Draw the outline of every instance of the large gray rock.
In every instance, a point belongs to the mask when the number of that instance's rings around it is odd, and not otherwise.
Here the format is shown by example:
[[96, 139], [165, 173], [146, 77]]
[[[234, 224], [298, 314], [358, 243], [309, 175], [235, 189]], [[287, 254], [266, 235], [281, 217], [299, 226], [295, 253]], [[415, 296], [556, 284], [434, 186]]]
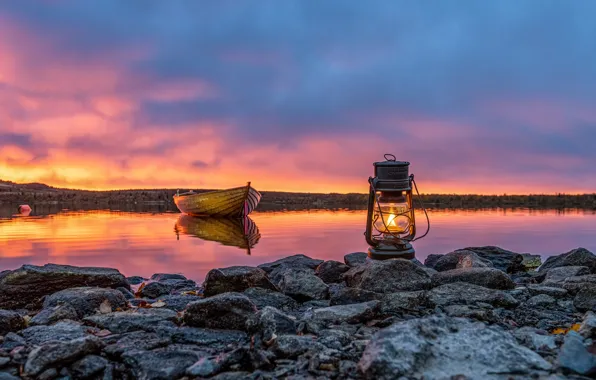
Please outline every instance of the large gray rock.
[[529, 348], [534, 351], [555, 350], [557, 347], [555, 336], [545, 331], [534, 328], [535, 327], [526, 326], [518, 329], [513, 330], [512, 333], [518, 341], [521, 344]]
[[98, 314], [84, 318], [84, 322], [93, 326], [96, 326], [102, 329], [106, 329], [114, 333], [125, 333], [134, 331], [150, 329], [163, 323], [172, 323], [178, 321], [178, 316], [175, 311], [163, 308], [143, 308], [133, 311], [115, 312], [104, 314]]
[[339, 305], [346, 305], [365, 302], [382, 299], [383, 294], [372, 292], [364, 289], [347, 287], [343, 287], [336, 289], [330, 290], [330, 306]]
[[240, 293], [230, 292], [203, 299], [189, 304], [184, 315], [184, 321], [187, 325], [195, 327], [204, 327], [218, 329], [224, 329], [245, 330], [247, 319], [257, 312], [255, 304], [246, 296]]
[[519, 301], [510, 295], [500, 290], [486, 288], [473, 284], [459, 282], [442, 285], [433, 289], [428, 292], [428, 297], [431, 304], [442, 306], [452, 305], [456, 304], [463, 305], [472, 305], [480, 303], [490, 304], [496, 307], [514, 308], [519, 305]]
[[468, 247], [464, 249], [473, 252], [481, 258], [491, 262], [494, 268], [498, 269], [507, 273], [525, 272], [527, 269], [523, 264], [524, 258], [522, 254], [517, 253], [494, 246], [485, 246], [481, 247]]
[[52, 307], [47, 307], [43, 309], [32, 318], [29, 322], [29, 326], [46, 325], [52, 324], [61, 320], [79, 320], [80, 318], [78, 313], [76, 309], [72, 306], [68, 304], [62, 304]]
[[174, 343], [185, 344], [190, 344], [199, 346], [203, 346], [219, 350], [223, 350], [227, 349], [231, 346], [237, 346], [249, 341], [248, 337], [245, 332], [233, 330], [219, 330], [190, 327], [181, 327], [179, 328], [164, 328], [156, 330], [163, 336], [169, 336]]
[[429, 306], [429, 302], [425, 291], [407, 291], [405, 292], [400, 292], [385, 294], [383, 298], [381, 298], [381, 303], [380, 310], [381, 314], [388, 315], [401, 314], [405, 312], [411, 312]]
[[488, 260], [482, 258], [474, 252], [466, 250], [458, 250], [442, 255], [432, 255], [431, 259], [427, 258], [427, 263], [432, 264], [432, 268], [438, 271], [444, 271], [462, 268], [480, 267], [484, 268], [493, 267], [492, 263]]
[[100, 356], [96, 355], [88, 355], [72, 364], [70, 368], [71, 368], [71, 372], [76, 379], [91, 379], [102, 374], [104, 370], [108, 365], [108, 360]]
[[181, 274], [158, 273], [157, 273], [156, 273], [152, 275], [150, 279], [153, 281], [178, 280], [188, 280], [186, 279], [188, 278]]
[[208, 354], [193, 351], [181, 350], [158, 350], [150, 351], [134, 350], [124, 353], [122, 356], [126, 365], [131, 369], [134, 379], [179, 379], [184, 375], [187, 369], [200, 359]]
[[242, 293], [249, 298], [256, 306], [259, 310], [267, 306], [271, 306], [283, 311], [288, 311], [296, 308], [298, 304], [294, 299], [279, 292], [262, 288], [249, 288]]
[[87, 316], [100, 312], [100, 305], [105, 310], [113, 311], [117, 309], [127, 309], [127, 302], [120, 290], [92, 287], [81, 287], [77, 288], [66, 289], [55, 293], [49, 296], [44, 301], [43, 308], [54, 308], [61, 305], [68, 305], [75, 309], [79, 318], [81, 319]]
[[345, 273], [344, 278], [348, 286], [359, 288], [378, 293], [390, 293], [402, 290], [409, 291], [428, 289], [431, 285], [431, 278], [424, 270], [409, 260], [397, 259], [391, 259], [380, 261], [372, 261], [360, 266], [351, 269]]
[[306, 269], [295, 269], [287, 267], [277, 271], [275, 284], [280, 290], [284, 294], [291, 297], [300, 302], [311, 300], [320, 300], [327, 299], [329, 295], [329, 288], [325, 283], [310, 270]]
[[276, 336], [286, 334], [296, 334], [296, 323], [293, 318], [272, 307], [267, 306], [252, 316], [248, 318], [246, 325], [248, 332], [253, 334], [258, 333], [261, 337], [263, 342], [271, 342]]
[[538, 270], [540, 273], [556, 267], [575, 266], [583, 266], [588, 267], [591, 273], [596, 273], [596, 255], [584, 248], [577, 248], [563, 254], [549, 257]]
[[[562, 282], [552, 285], [555, 286], [560, 286], [569, 292], [569, 294], [574, 295], [584, 288], [589, 287], [596, 285], [596, 274], [591, 274], [589, 275], [582, 275], [578, 276], [568, 277]], [[561, 269], [560, 267], [555, 269]]]
[[110, 339], [106, 339], [107, 344], [103, 351], [112, 358], [119, 357], [126, 352], [136, 350], [151, 350], [159, 347], [163, 347], [171, 343], [171, 339], [167, 336], [151, 332], [141, 331], [132, 332], [120, 335], [116, 335]]
[[300, 336], [292, 335], [281, 335], [276, 338], [274, 345], [271, 348], [275, 355], [281, 358], [295, 358], [310, 350], [315, 350], [319, 349], [323, 346], [315, 340], [315, 336], [305, 335]]
[[305, 268], [314, 270], [317, 266], [324, 262], [323, 260], [313, 259], [309, 257], [302, 254], [299, 254], [287, 257], [286, 257], [270, 263], [261, 264], [258, 267], [269, 273], [278, 268], [284, 266], [296, 269], [301, 268]]
[[558, 283], [563, 282], [568, 278], [573, 277], [587, 275], [590, 273], [589, 268], [584, 266], [565, 266], [561, 267], [557, 267], [543, 271], [546, 273], [545, 278], [542, 284], [548, 286], [549, 284], [554, 285]]
[[35, 348], [30, 353], [24, 367], [24, 374], [30, 376], [34, 376], [40, 373], [49, 366], [59, 363], [61, 364], [70, 362], [85, 355], [92, 354], [100, 351], [102, 347], [102, 343], [100, 339], [94, 336], [86, 336], [86, 337], [58, 343], [54, 342], [45, 344]]
[[590, 284], [583, 287], [577, 293], [574, 298], [573, 303], [574, 307], [580, 311], [584, 312], [589, 311], [596, 311], [596, 284]]
[[50, 326], [35, 326], [29, 327], [20, 333], [28, 344], [35, 345], [41, 345], [50, 342], [64, 342], [85, 337], [88, 335], [86, 331], [87, 329], [78, 322], [68, 320], [64, 320]]
[[196, 284], [193, 280], [179, 279], [164, 279], [157, 282], [152, 282], [145, 285], [140, 291], [140, 295], [145, 298], [154, 299], [175, 293], [177, 291], [185, 291], [196, 290]]
[[0, 336], [6, 335], [9, 332], [18, 331], [25, 328], [25, 321], [23, 317], [19, 314], [13, 311], [5, 310], [0, 310]]
[[593, 311], [588, 311], [584, 316], [583, 320], [578, 331], [578, 332], [582, 337], [591, 339], [596, 338], [596, 315]]
[[338, 283], [343, 282], [343, 274], [351, 268], [348, 265], [332, 260], [324, 262], [317, 267], [315, 272], [318, 277], [324, 282], [328, 284], [333, 283]]
[[528, 285], [527, 288], [530, 294], [533, 296], [541, 294], [545, 294], [555, 298], [560, 298], [565, 297], [568, 293], [568, 291], [562, 288], [556, 287], [552, 287], [540, 285]]
[[583, 338], [576, 331], [569, 331], [565, 337], [565, 340], [557, 358], [558, 364], [561, 368], [583, 375], [594, 376], [596, 373], [596, 355], [591, 354], [584, 345]]
[[556, 303], [556, 299], [546, 294], [540, 294], [530, 298], [526, 303], [527, 306], [535, 308], [540, 307], [547, 307], [554, 306]]
[[380, 301], [369, 301], [369, 302], [347, 305], [339, 305], [323, 308], [315, 309], [307, 313], [316, 321], [326, 323], [340, 324], [343, 323], [358, 323], [365, 322], [374, 318], [378, 313], [380, 305]]
[[350, 267], [353, 267], [364, 264], [367, 262], [368, 254], [364, 252], [353, 252], [355, 253], [350, 253], [345, 255], [344, 258], [344, 263]]
[[530, 377], [533, 373], [551, 370], [551, 364], [529, 349], [518, 344], [509, 333], [496, 326], [488, 326], [483, 323], [472, 323], [465, 319], [433, 316], [429, 317], [400, 322], [378, 332], [367, 346], [357, 367], [366, 379], [395, 379], [402, 376], [433, 379], [466, 378], [501, 379], [503, 374], [513, 374]]
[[503, 289], [503, 290], [515, 288], [515, 284], [506, 273], [497, 269], [485, 267], [470, 267], [468, 268], [460, 268], [436, 273], [432, 277], [432, 282], [434, 287], [450, 283], [459, 282], [469, 283], [493, 289]]
[[242, 292], [249, 288], [258, 287], [272, 290], [276, 290], [275, 286], [271, 283], [267, 277], [267, 273], [262, 269], [256, 267], [242, 266], [235, 266], [225, 268], [213, 269], [209, 271], [203, 284], [205, 296], [209, 297], [218, 294], [229, 292]]
[[24, 265], [20, 268], [12, 271], [5, 271], [0, 274], [0, 307], [9, 309], [22, 308], [36, 309], [41, 303], [41, 297], [69, 288], [85, 286], [108, 288], [115, 288], [122, 287], [131, 289], [125, 277], [116, 269], [93, 267], [78, 267], [66, 265], [47, 264], [43, 266]]

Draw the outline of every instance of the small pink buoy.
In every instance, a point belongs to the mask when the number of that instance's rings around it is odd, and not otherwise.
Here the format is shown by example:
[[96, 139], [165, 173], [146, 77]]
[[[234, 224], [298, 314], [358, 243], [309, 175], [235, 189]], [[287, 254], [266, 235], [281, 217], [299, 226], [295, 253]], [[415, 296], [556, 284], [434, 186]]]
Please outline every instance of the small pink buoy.
[[28, 216], [31, 212], [32, 210], [30, 206], [28, 205], [20, 205], [18, 208], [18, 212], [22, 215]]

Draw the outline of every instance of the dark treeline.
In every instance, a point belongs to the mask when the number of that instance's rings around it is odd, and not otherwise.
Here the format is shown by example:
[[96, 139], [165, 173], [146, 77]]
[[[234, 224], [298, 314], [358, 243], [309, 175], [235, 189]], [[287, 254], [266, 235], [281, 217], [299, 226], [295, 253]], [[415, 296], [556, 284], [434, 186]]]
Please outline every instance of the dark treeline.
[[[173, 189], [94, 191], [58, 189], [41, 184], [33, 184], [19, 185], [13, 183], [0, 181], [0, 203], [9, 204], [18, 204], [25, 203], [33, 205], [50, 204], [73, 204], [94, 206], [102, 206], [134, 204], [143, 205], [162, 205], [166, 208], [175, 210], [172, 197], [177, 191]], [[560, 209], [571, 208], [596, 209], [596, 193], [592, 194], [572, 195], [563, 194], [549, 195], [471, 195], [425, 194], [421, 196], [423, 204], [429, 208], [547, 208]], [[328, 194], [306, 193], [274, 192], [264, 191], [259, 210], [274, 209], [339, 208], [361, 209], [366, 208], [368, 194], [338, 194], [334, 193]], [[189, 190], [180, 188], [181, 192]], [[198, 192], [209, 190], [194, 190]]]

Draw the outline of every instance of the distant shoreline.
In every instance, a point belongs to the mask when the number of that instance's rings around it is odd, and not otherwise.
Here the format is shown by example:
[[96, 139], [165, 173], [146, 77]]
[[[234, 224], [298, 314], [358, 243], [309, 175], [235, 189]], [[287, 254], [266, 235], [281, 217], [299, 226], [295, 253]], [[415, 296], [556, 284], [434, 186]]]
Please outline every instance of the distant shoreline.
[[[172, 189], [95, 191], [60, 189], [41, 184], [17, 184], [0, 180], [0, 204], [8, 205], [15, 204], [47, 205], [58, 204], [72, 204], [89, 206], [134, 205], [161, 206], [175, 210], [173, 196], [177, 190]], [[443, 194], [424, 194], [420, 197], [427, 208], [456, 208], [467, 209], [490, 208], [522, 208], [555, 209], [577, 208], [584, 209], [596, 209], [596, 193], [591, 194], [571, 195], [564, 194], [550, 195], [546, 194], [528, 195], [465, 195]], [[261, 191], [263, 196], [258, 209], [278, 209], [337, 208], [366, 209], [368, 194], [352, 193], [348, 194], [328, 193], [304, 193]], [[188, 189], [180, 189], [181, 192]]]

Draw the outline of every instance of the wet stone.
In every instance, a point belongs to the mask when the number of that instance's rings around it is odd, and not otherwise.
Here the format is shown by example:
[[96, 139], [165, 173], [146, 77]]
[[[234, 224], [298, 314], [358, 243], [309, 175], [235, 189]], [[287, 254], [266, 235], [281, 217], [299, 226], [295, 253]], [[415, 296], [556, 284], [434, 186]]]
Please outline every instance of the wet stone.
[[123, 309], [127, 309], [127, 302], [121, 292], [115, 289], [111, 289], [92, 287], [81, 287], [66, 289], [52, 294], [44, 299], [43, 308], [51, 308], [63, 305], [69, 305], [76, 310], [79, 319], [95, 314], [99, 312], [102, 305], [109, 310]]
[[344, 257], [344, 263], [350, 267], [353, 267], [361, 265], [366, 263], [368, 256], [368, 254], [364, 252], [353, 252], [355, 253], [346, 254]]
[[261, 268], [245, 266], [235, 266], [225, 268], [213, 269], [209, 271], [203, 284], [205, 290], [204, 292], [206, 297], [228, 292], [242, 292], [250, 288], [255, 288], [255, 287], [272, 290], [277, 290], [267, 277], [267, 273]]
[[242, 293], [249, 298], [256, 306], [259, 310], [267, 306], [271, 306], [283, 311], [288, 311], [294, 309], [298, 306], [297, 302], [292, 298], [279, 292], [267, 289], [259, 288], [249, 288]]
[[187, 325], [195, 327], [203, 327], [219, 329], [231, 329], [244, 330], [248, 318], [258, 311], [256, 307], [249, 298], [240, 293], [230, 292], [203, 299], [189, 304], [184, 316], [184, 321]]
[[262, 265], [257, 266], [265, 271], [265, 272], [270, 273], [275, 269], [283, 266], [295, 269], [304, 268], [313, 270], [319, 265], [324, 262], [323, 260], [313, 259], [305, 255], [301, 254], [297, 254], [292, 256], [286, 257], [270, 263], [260, 264]]
[[25, 321], [23, 317], [19, 314], [13, 311], [7, 310], [0, 310], [0, 336], [6, 334], [10, 332], [18, 331], [25, 328]]
[[28, 344], [36, 345], [40, 345], [48, 342], [57, 341], [63, 342], [87, 336], [86, 328], [77, 322], [66, 320], [49, 326], [32, 326], [22, 331], [21, 334]]
[[135, 350], [127, 352], [123, 355], [123, 359], [127, 366], [130, 367], [134, 378], [139, 379], [177, 379], [183, 376], [188, 368], [198, 361], [201, 357], [200, 353], [193, 351], [178, 350], [172, 351], [147, 351]]
[[178, 321], [178, 317], [176, 312], [172, 310], [161, 308], [153, 308], [149, 309], [139, 309], [134, 311], [122, 312], [116, 312], [91, 316], [84, 319], [85, 323], [105, 329], [117, 334], [141, 330], [146, 330], [154, 328], [165, 322], [171, 324]]

